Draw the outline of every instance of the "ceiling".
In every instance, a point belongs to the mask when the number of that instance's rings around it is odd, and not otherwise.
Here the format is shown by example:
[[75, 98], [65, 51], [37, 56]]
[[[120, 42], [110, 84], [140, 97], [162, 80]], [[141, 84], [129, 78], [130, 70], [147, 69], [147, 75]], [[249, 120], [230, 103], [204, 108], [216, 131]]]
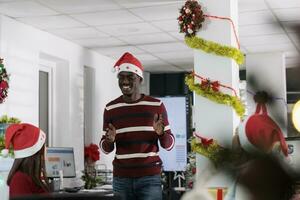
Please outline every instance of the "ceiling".
[[[193, 51], [185, 45], [183, 41], [184, 35], [178, 33], [177, 19], [180, 7], [184, 4], [185, 0], [0, 0], [0, 13], [21, 22], [66, 39], [100, 53], [116, 59], [126, 51], [133, 53], [142, 61], [146, 71], [153, 72], [175, 72], [193, 69]], [[290, 27], [300, 22], [300, 0], [238, 0], [239, 10], [239, 32], [241, 48], [244, 53], [250, 53], [283, 51], [287, 54], [286, 62], [288, 68], [298, 66], [299, 62], [300, 43], [294, 30]]]

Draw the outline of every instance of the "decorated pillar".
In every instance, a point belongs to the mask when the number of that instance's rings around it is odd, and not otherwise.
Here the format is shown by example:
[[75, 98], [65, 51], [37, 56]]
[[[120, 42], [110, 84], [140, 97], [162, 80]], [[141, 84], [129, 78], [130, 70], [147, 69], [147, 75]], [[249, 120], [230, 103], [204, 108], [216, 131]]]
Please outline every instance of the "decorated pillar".
[[231, 148], [232, 138], [236, 128], [240, 122], [240, 118], [244, 115], [245, 109], [239, 97], [239, 65], [244, 62], [244, 55], [239, 49], [239, 42], [237, 32], [237, 21], [238, 15], [237, 4], [238, 0], [200, 0], [200, 6], [197, 6], [197, 1], [188, 0], [185, 5], [181, 10], [181, 15], [179, 18], [180, 30], [186, 34], [185, 39], [186, 44], [191, 48], [195, 49], [194, 54], [194, 72], [186, 78], [186, 82], [190, 90], [195, 92], [193, 119], [197, 141], [192, 141], [192, 148], [197, 148], [197, 179], [196, 184], [209, 190], [216, 188], [218, 199], [221, 199], [226, 190], [233, 182], [217, 168], [222, 160], [222, 153], [215, 154], [214, 151], [218, 151], [220, 147]]

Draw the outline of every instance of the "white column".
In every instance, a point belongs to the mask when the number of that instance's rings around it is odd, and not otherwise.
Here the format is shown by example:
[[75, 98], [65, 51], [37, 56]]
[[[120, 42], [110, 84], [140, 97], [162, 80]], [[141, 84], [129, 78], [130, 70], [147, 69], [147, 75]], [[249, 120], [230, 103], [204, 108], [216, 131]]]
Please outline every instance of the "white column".
[[[232, 137], [235, 129], [239, 125], [240, 120], [235, 111], [232, 107], [222, 104], [218, 104], [195, 94], [195, 105], [193, 118], [196, 132], [203, 136], [217, 140], [217, 142], [223, 146], [231, 148]], [[194, 57], [194, 69], [196, 73], [203, 77], [208, 78], [212, 81], [220, 81], [221, 84], [232, 87], [238, 94], [239, 74], [239, 67], [233, 59], [228, 58], [205, 53], [202, 51], [195, 50]], [[206, 19], [200, 32], [199, 30], [198, 36], [227, 46], [237, 47], [233, 29], [229, 21], [216, 19]], [[213, 166], [207, 158], [199, 155], [197, 158], [197, 182], [203, 184], [209, 187], [229, 187], [231, 183], [227, 178], [215, 170]], [[232, 18], [236, 29], [238, 26], [237, 20], [238, 16], [237, 0], [201, 0], [201, 5], [205, 14], [228, 17]], [[234, 95], [233, 91], [221, 87], [220, 91], [227, 94]], [[214, 174], [217, 173], [217, 175], [211, 176], [208, 174]]]
[[[273, 100], [271, 104], [266, 103], [267, 107], [269, 116], [279, 125], [284, 135], [287, 135], [287, 116], [286, 93], [286, 76], [285, 57], [282, 52], [277, 52], [273, 53], [269, 53], [251, 54], [247, 55], [246, 62], [247, 89], [252, 92], [265, 91], [270, 94], [279, 99]], [[247, 94], [247, 104], [248, 114], [251, 115], [255, 112], [256, 105], [253, 99], [253, 95]], [[254, 84], [251, 84], [251, 78], [254, 82]]]

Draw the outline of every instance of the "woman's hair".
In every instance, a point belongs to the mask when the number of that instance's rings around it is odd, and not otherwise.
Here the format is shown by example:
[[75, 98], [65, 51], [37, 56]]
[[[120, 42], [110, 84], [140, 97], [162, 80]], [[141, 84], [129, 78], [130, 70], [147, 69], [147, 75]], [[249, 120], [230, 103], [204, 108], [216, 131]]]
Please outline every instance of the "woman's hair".
[[17, 171], [20, 171], [26, 174], [31, 177], [34, 183], [41, 188], [46, 191], [49, 191], [49, 185], [46, 174], [45, 167], [45, 161], [44, 156], [45, 144], [38, 152], [33, 155], [29, 157], [22, 158], [16, 159], [15, 160], [11, 169], [9, 173], [7, 181], [7, 185], [10, 185], [12, 178]]

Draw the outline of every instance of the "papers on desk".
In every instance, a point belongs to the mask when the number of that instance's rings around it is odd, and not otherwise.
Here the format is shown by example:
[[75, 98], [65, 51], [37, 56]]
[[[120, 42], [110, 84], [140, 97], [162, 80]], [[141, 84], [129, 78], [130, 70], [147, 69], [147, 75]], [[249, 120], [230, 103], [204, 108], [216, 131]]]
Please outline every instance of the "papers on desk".
[[96, 188], [100, 189], [109, 190], [113, 190], [112, 185], [103, 185]]
[[101, 189], [83, 189], [78, 192], [83, 193], [95, 193], [99, 192], [99, 193], [103, 192], [107, 192], [107, 190]]

